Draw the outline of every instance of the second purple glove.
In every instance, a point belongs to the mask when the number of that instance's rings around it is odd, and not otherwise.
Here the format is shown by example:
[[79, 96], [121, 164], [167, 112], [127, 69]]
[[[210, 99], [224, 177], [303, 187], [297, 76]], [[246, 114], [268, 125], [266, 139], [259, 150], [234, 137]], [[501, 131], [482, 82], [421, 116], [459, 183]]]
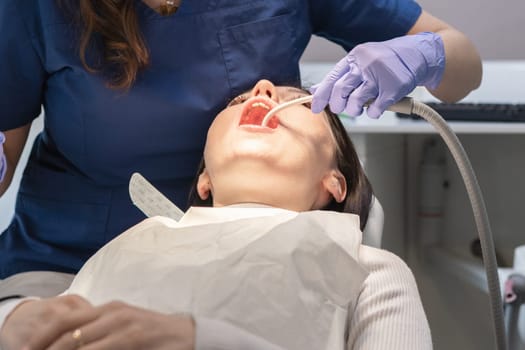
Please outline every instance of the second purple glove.
[[5, 155], [3, 151], [3, 144], [5, 141], [5, 136], [1, 131], [0, 134], [0, 183], [4, 179], [7, 168], [6, 160]]
[[318, 84], [310, 88], [314, 96], [311, 109], [315, 113], [320, 113], [327, 104], [333, 112], [338, 113], [344, 112], [351, 116], [357, 116], [362, 113], [364, 104], [372, 99], [376, 99], [367, 109], [368, 117], [377, 118], [391, 105], [395, 103], [408, 94], [419, 84], [434, 90], [440, 83], [445, 67], [445, 55], [443, 41], [438, 34], [427, 32], [414, 35], [403, 36], [386, 41], [365, 43], [357, 46], [333, 68], [331, 72]]

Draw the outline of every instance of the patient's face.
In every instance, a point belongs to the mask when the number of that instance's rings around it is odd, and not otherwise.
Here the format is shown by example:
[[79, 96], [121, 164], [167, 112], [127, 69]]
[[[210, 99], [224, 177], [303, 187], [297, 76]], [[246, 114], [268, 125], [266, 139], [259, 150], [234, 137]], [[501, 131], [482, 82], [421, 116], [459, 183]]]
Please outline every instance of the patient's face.
[[324, 114], [313, 114], [308, 106], [296, 105], [283, 110], [276, 115], [276, 119], [270, 120], [269, 127], [259, 125], [267, 111], [279, 104], [308, 94], [303, 91], [290, 87], [274, 86], [270, 81], [262, 80], [249, 92], [233, 100], [228, 107], [219, 113], [209, 129], [204, 156], [215, 205], [231, 204], [232, 199], [237, 202], [266, 202], [262, 204], [277, 205], [269, 202], [276, 200], [303, 201], [312, 209], [319, 205], [318, 200], [326, 202], [328, 198], [326, 194], [322, 194], [322, 182], [328, 172], [335, 167], [335, 142]]

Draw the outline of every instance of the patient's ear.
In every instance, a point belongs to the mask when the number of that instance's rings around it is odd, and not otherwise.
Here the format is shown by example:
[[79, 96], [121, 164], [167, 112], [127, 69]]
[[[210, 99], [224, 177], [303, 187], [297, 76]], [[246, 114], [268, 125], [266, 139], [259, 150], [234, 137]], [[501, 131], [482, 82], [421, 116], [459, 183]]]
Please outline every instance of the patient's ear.
[[346, 180], [342, 173], [338, 170], [331, 170], [329, 174], [323, 179], [323, 186], [325, 190], [329, 192], [336, 201], [340, 203], [345, 199], [346, 195], [347, 187]]
[[197, 191], [199, 196], [202, 200], [206, 200], [209, 197], [211, 189], [211, 184], [209, 176], [206, 169], [204, 169], [202, 173], [199, 176], [197, 184]]

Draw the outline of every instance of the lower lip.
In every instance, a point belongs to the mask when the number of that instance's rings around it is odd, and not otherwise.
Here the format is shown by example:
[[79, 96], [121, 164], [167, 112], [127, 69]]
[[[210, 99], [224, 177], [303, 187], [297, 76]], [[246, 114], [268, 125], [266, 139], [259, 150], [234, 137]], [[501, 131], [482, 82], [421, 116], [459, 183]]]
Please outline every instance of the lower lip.
[[241, 125], [237, 126], [243, 130], [251, 132], [266, 133], [270, 133], [275, 132], [276, 129], [264, 126], [247, 124], [243, 124]]

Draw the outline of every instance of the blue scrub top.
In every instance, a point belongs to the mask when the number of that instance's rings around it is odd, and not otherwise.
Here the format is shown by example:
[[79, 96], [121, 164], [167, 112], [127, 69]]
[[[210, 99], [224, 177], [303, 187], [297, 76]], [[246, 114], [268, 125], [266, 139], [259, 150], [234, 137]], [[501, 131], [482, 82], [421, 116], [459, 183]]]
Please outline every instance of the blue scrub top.
[[151, 56], [151, 65], [140, 74], [130, 91], [117, 91], [106, 88], [104, 77], [86, 71], [79, 60], [77, 31], [53, 0], [1, 0], [0, 8], [0, 130], [8, 130], [28, 124], [45, 109], [44, 130], [36, 140], [22, 179], [12, 223], [0, 237], [0, 278], [28, 270], [50, 270], [74, 273], [99, 247], [145, 217], [132, 204], [126, 187], [132, 172], [140, 172], [180, 207], [185, 208], [188, 190], [201, 157], [207, 129], [215, 115], [236, 95], [250, 88], [262, 77], [279, 84], [298, 85], [300, 81], [298, 62], [312, 34], [317, 34], [339, 44], [348, 51], [360, 42], [380, 41], [405, 34], [420, 16], [421, 8], [411, 0], [204, 0], [198, 1], [184, 0], [177, 14], [163, 17], [139, 0], [134, 0], [139, 22]]

